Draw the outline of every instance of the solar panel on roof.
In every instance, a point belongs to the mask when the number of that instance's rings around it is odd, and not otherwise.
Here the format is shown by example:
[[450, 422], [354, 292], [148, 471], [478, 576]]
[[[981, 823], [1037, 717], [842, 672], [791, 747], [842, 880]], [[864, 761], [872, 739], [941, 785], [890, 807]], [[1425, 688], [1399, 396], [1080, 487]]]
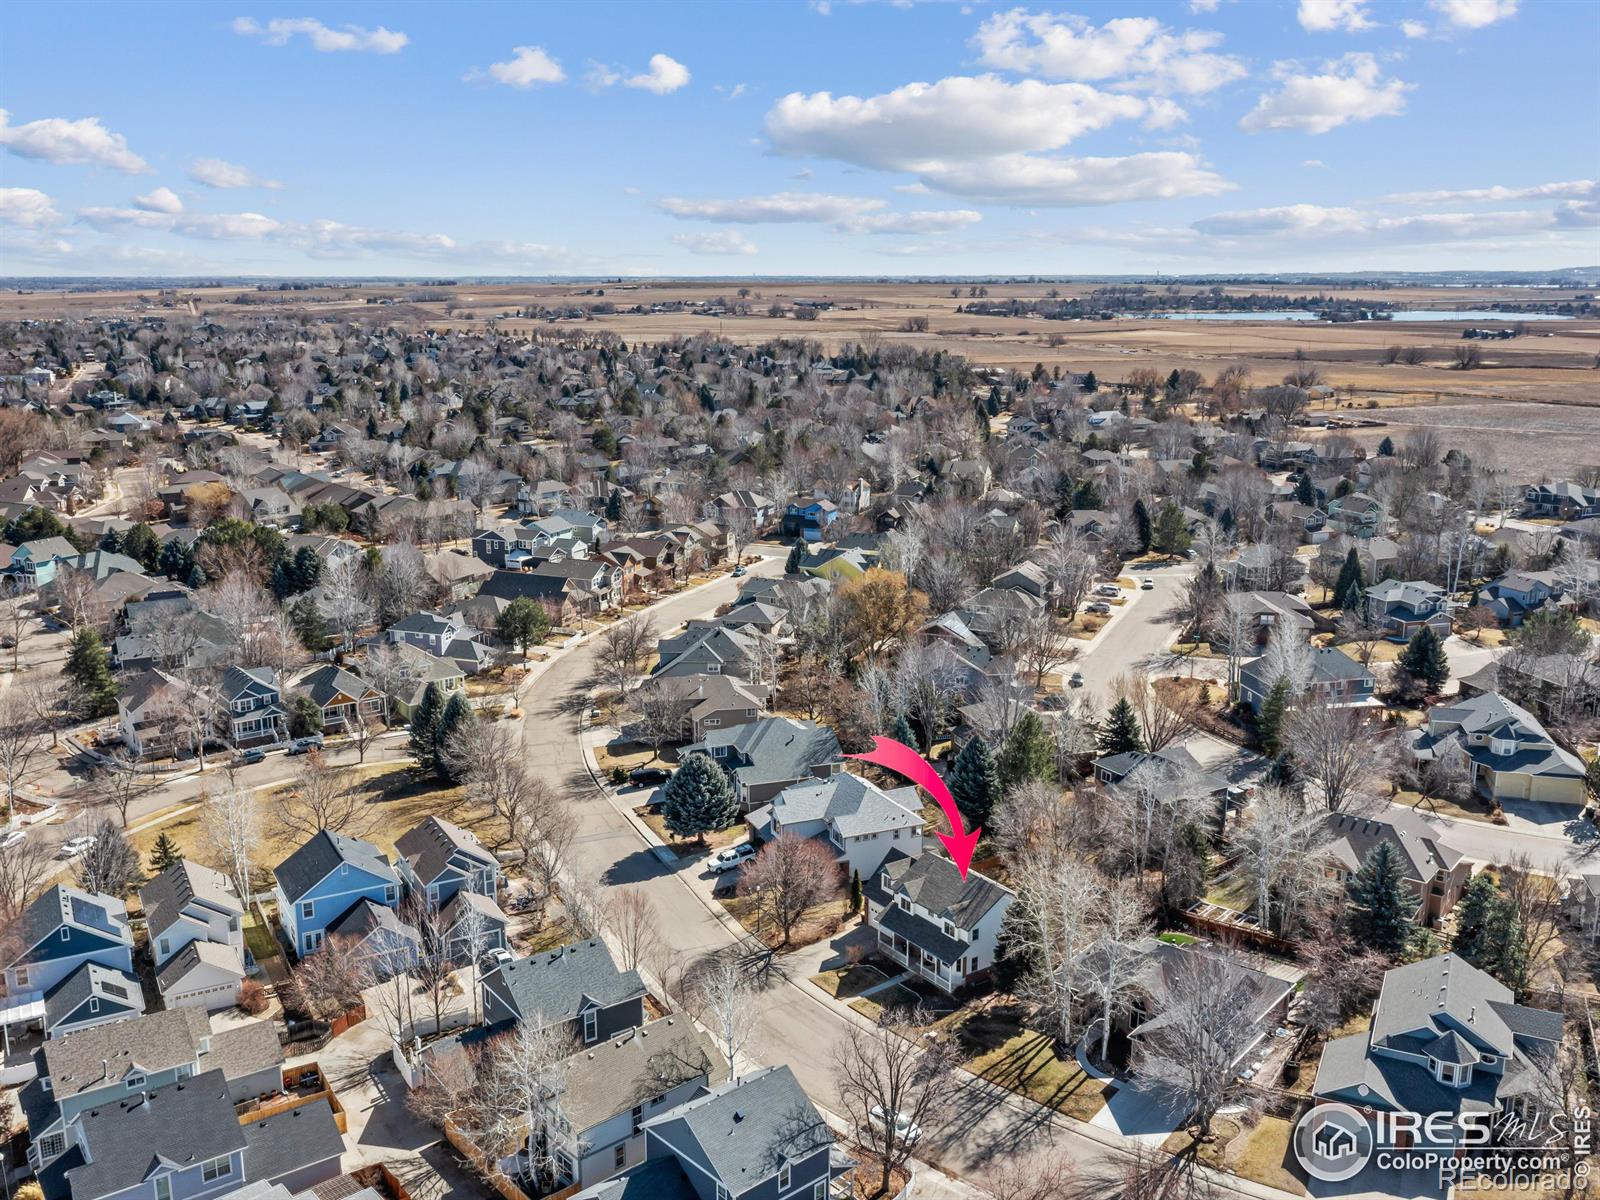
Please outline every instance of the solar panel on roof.
[[120, 999], [128, 999], [130, 994], [128, 989], [124, 985], [110, 982], [103, 982], [101, 986], [103, 991], [110, 995]]
[[86, 901], [80, 897], [70, 896], [69, 900], [73, 922], [85, 927], [113, 935], [119, 933], [117, 928], [104, 908]]

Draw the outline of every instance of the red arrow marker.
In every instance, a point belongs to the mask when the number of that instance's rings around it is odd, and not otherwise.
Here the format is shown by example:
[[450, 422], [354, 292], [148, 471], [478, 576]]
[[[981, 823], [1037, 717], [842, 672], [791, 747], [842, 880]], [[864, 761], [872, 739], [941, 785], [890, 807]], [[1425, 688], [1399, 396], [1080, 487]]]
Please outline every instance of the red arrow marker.
[[944, 843], [962, 878], [966, 878], [982, 828], [967, 833], [960, 813], [947, 787], [931, 763], [911, 747], [890, 738], [875, 736], [873, 751], [845, 757], [875, 763], [905, 777], [928, 792], [938, 804], [950, 823], [952, 833], [935, 835]]

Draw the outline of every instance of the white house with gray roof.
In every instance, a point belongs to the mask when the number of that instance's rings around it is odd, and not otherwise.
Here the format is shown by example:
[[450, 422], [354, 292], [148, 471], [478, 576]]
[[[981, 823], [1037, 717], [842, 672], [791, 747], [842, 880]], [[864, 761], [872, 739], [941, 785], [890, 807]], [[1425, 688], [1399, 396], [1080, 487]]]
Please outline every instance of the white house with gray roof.
[[880, 869], [863, 881], [868, 925], [877, 931], [878, 950], [949, 994], [981, 981], [991, 973], [997, 953], [999, 930], [1006, 910], [1016, 895], [1009, 888], [971, 869], [964, 879], [952, 861], [940, 852], [911, 857], [892, 850]]
[[245, 973], [243, 924], [244, 907], [226, 874], [182, 859], [155, 877], [140, 891], [141, 905], [146, 917], [152, 959], [157, 970], [158, 986], [168, 1007], [196, 1003], [212, 1011], [232, 1006]]
[[842, 771], [823, 780], [792, 785], [747, 818], [755, 840], [764, 841], [789, 833], [825, 842], [834, 853], [847, 877], [858, 874], [862, 880], [870, 878], [893, 849], [914, 855], [921, 852], [924, 822], [915, 786], [886, 791], [861, 776]]

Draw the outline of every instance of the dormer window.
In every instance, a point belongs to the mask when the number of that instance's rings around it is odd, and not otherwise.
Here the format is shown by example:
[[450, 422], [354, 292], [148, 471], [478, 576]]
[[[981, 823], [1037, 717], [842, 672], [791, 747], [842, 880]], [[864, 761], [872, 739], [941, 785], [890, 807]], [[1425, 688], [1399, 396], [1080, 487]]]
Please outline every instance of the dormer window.
[[1495, 737], [1490, 739], [1490, 749], [1493, 754], [1504, 757], [1516, 754], [1517, 742], [1513, 739]]
[[1471, 1065], [1435, 1062], [1435, 1074], [1440, 1083], [1453, 1087], [1464, 1087], [1470, 1082], [1471, 1074]]

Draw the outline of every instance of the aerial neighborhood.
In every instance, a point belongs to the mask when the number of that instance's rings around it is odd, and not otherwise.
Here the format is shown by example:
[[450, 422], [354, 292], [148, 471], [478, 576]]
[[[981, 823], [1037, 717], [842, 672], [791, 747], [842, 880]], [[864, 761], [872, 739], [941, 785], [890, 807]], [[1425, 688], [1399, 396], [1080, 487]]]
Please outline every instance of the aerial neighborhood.
[[[1350, 408], [1313, 363], [1289, 360], [1283, 381], [1220, 373], [984, 365], [922, 341], [629, 334], [597, 326], [424, 320], [398, 306], [257, 308], [246, 290], [234, 302], [133, 295], [108, 312], [0, 323], [0, 781], [0, 960], [10, 1195], [56, 1200], [403, 1200], [470, 1195], [578, 1200], [808, 1200], [970, 1195], [1043, 1200], [1115, 1162], [1117, 1196], [1171, 1196], [1164, 1170], [1257, 1198], [1311, 1194], [1290, 1145], [1296, 1122], [1321, 1101], [1350, 1105], [1383, 1141], [1388, 1113], [1447, 1111], [1422, 1141], [1456, 1156], [1471, 1115], [1518, 1153], [1512, 1118], [1594, 1102], [1593, 1002], [1599, 994], [1600, 464], [1560, 477]], [[938, 791], [861, 757], [887, 738], [931, 762]]]

